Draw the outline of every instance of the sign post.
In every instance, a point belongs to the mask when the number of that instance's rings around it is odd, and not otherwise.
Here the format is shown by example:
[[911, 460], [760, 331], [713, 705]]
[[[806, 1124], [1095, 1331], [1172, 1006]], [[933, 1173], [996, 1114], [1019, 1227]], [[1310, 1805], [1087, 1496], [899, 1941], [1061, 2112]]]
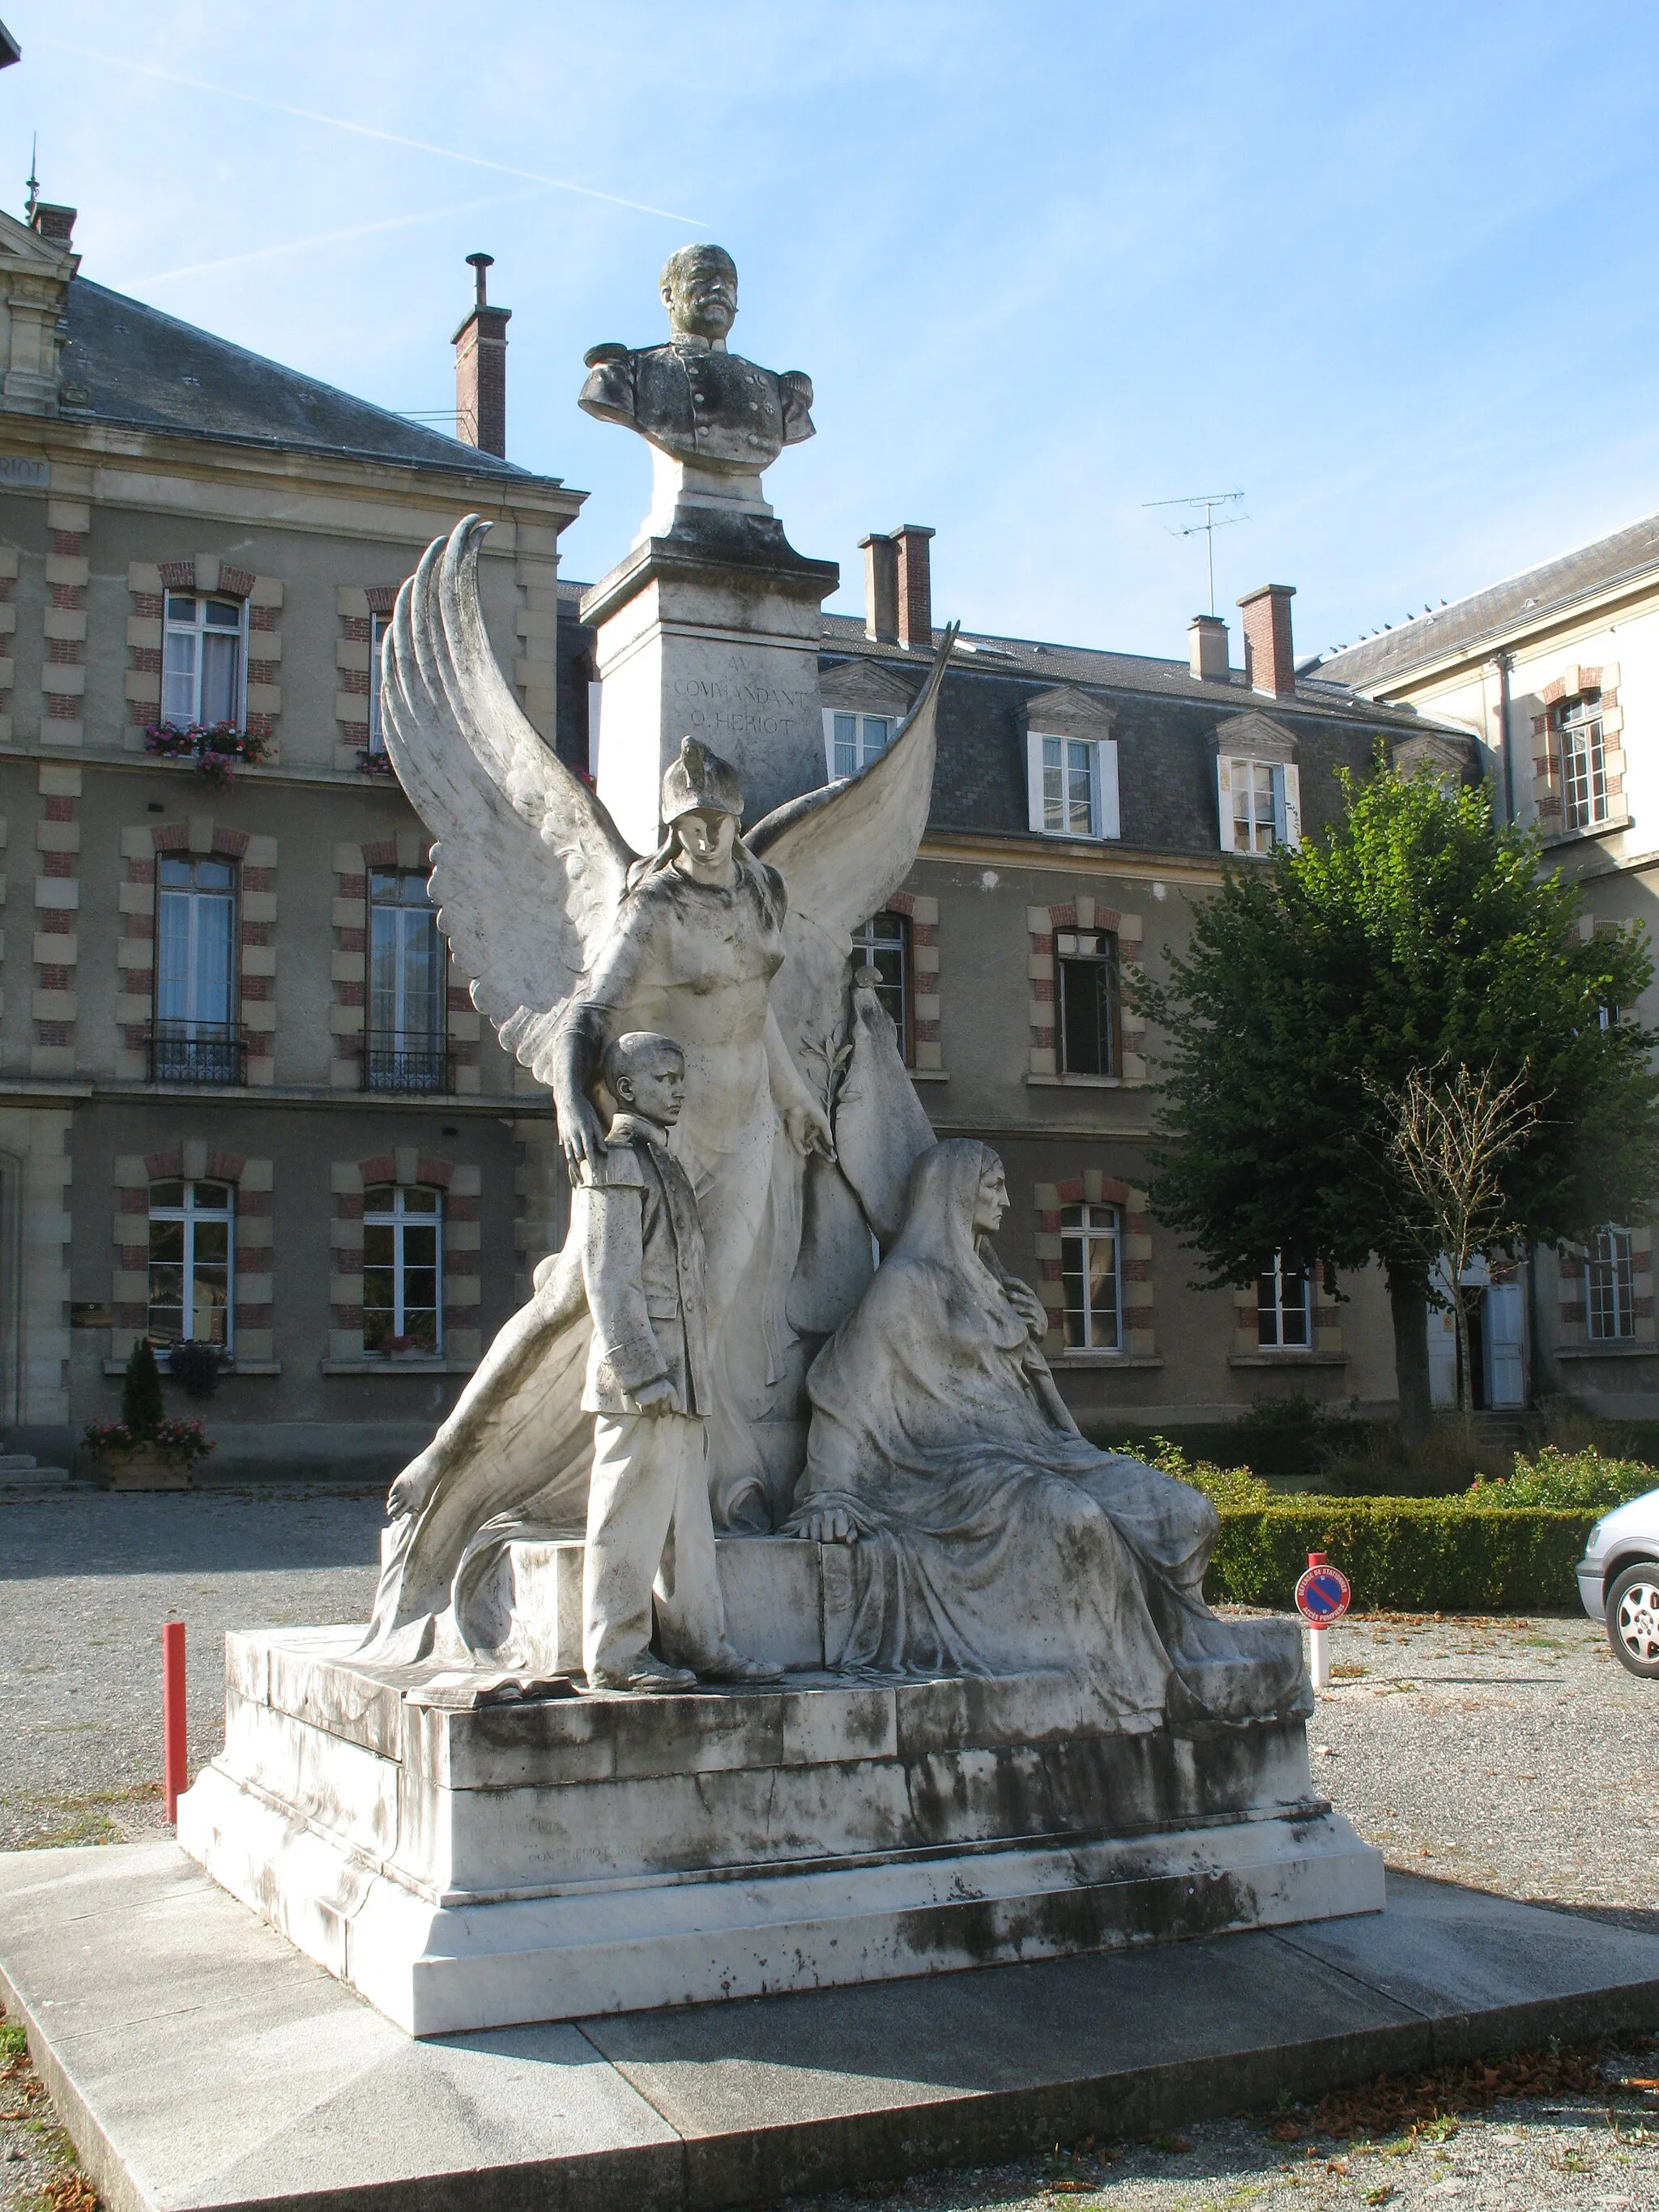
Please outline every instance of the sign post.
[[1309, 1670], [1316, 1691], [1328, 1688], [1331, 1678], [1327, 1632], [1329, 1622], [1343, 1616], [1348, 1611], [1352, 1596], [1350, 1583], [1341, 1571], [1328, 1564], [1323, 1552], [1309, 1552], [1308, 1566], [1296, 1586], [1295, 1603], [1308, 1626]]
[[162, 1625], [163, 1669], [164, 1792], [167, 1821], [175, 1824], [178, 1797], [188, 1788], [185, 1692], [185, 1631], [183, 1620], [173, 1620]]

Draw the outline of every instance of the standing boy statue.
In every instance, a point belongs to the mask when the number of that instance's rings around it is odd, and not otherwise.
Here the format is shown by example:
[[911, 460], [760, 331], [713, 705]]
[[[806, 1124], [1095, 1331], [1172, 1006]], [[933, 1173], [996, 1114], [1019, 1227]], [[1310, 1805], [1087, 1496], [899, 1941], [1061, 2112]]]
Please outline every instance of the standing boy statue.
[[[728, 1644], [717, 1571], [706, 1461], [709, 1387], [705, 1334], [702, 1234], [692, 1184], [665, 1143], [684, 1102], [685, 1057], [674, 1040], [643, 1031], [617, 1036], [603, 1054], [602, 1081], [620, 1108], [575, 1201], [583, 1210], [581, 1264], [594, 1330], [582, 1405], [596, 1417], [583, 1580], [583, 1658], [589, 1689], [686, 1690], [698, 1681], [763, 1683], [780, 1680], [782, 1670], [745, 1657]], [[665, 1657], [649, 1651], [653, 1595]]]

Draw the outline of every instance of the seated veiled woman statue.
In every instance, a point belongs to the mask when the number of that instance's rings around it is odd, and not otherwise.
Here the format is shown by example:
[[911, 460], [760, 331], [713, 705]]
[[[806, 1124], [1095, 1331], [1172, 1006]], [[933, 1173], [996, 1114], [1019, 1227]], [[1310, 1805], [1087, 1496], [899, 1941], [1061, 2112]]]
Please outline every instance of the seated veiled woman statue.
[[1051, 1668], [1085, 1677], [1123, 1730], [1195, 1729], [1304, 1716], [1311, 1707], [1297, 1629], [1286, 1621], [1222, 1621], [1203, 1603], [1201, 1581], [1219, 1528], [1214, 1507], [1199, 1492], [1137, 1460], [1095, 1449], [1072, 1422], [1038, 1348], [1044, 1312], [1030, 1287], [1006, 1276], [988, 1243], [1006, 1209], [1006, 1184], [998, 1156], [975, 1140], [950, 1140], [924, 1151], [912, 1170], [903, 1227], [859, 1305], [818, 1354], [808, 1377], [811, 1411], [808, 1463], [797, 1489], [792, 1534], [854, 1546], [855, 1615], [842, 1666], [873, 1675], [999, 1674]]

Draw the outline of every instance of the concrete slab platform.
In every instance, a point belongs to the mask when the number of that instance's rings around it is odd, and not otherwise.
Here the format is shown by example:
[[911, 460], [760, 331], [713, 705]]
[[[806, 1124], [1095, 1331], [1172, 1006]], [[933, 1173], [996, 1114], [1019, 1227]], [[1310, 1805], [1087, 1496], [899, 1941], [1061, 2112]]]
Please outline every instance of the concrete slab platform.
[[1384, 1914], [915, 1980], [414, 2041], [235, 1903], [167, 1844], [0, 1855], [0, 1996], [27, 2027], [32, 2051], [109, 2212], [698, 2212], [793, 2191], [891, 2179], [932, 2165], [994, 2160], [1084, 2136], [1147, 2132], [1256, 2102], [1540, 2039], [1659, 2025], [1659, 1939], [1420, 1879], [1392, 1876]]

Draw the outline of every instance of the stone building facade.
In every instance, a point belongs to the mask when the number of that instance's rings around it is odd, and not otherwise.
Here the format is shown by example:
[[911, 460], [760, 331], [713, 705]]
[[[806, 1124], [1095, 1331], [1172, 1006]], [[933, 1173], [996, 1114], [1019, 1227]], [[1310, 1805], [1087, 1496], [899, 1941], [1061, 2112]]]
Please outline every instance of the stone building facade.
[[[1659, 517], [1649, 516], [1613, 534], [1324, 657], [1312, 675], [1339, 682], [1377, 703], [1416, 708], [1443, 733], [1415, 741], [1419, 748], [1443, 747], [1447, 727], [1465, 732], [1479, 746], [1499, 813], [1540, 831], [1546, 865], [1561, 867], [1583, 887], [1586, 931], [1640, 921], [1653, 937], [1659, 917], [1659, 840], [1648, 833], [1659, 817], [1659, 749], [1647, 741], [1659, 724]], [[1659, 1332], [1654, 1306], [1652, 1229], [1642, 1224], [1607, 1224], [1587, 1247], [1538, 1249], [1522, 1269], [1488, 1285], [1481, 1302], [1482, 1352], [1476, 1392], [1489, 1402], [1522, 1402], [1538, 1382], [1565, 1390], [1608, 1416], [1659, 1416]], [[1438, 1401], [1454, 1403], [1455, 1354], [1447, 1329], [1431, 1319], [1431, 1370]], [[1659, 985], [1633, 1007], [1608, 1010], [1607, 1017], [1659, 1026]], [[1506, 1370], [1493, 1370], [1491, 1352], [1499, 1340], [1516, 1346]]]
[[[227, 1362], [208, 1416], [222, 1468], [389, 1468], [424, 1439], [563, 1224], [548, 1101], [501, 1051], [443, 961], [422, 889], [429, 839], [386, 769], [370, 685], [377, 632], [423, 545], [470, 510], [492, 520], [480, 573], [490, 634], [532, 720], [552, 740], [558, 715], [557, 544], [581, 495], [331, 391], [79, 276], [70, 210], [40, 206], [29, 227], [0, 215], [0, 834], [9, 854], [0, 1008], [0, 1424], [14, 1445], [59, 1455], [88, 1418], [117, 1412], [121, 1367], [137, 1334], [210, 1336]], [[218, 726], [216, 738], [160, 740], [151, 732]]]
[[[421, 549], [467, 511], [490, 518], [480, 580], [490, 636], [532, 723], [574, 768], [597, 772], [594, 646], [557, 550], [582, 495], [261, 360], [80, 276], [70, 210], [40, 206], [28, 227], [0, 215], [0, 851], [8, 852], [0, 1002], [0, 1427], [11, 1446], [61, 1453], [88, 1419], [116, 1412], [121, 1367], [136, 1337], [216, 1342], [224, 1373], [209, 1409], [218, 1471], [388, 1472], [428, 1436], [568, 1217], [549, 1100], [500, 1049], [446, 962], [423, 887], [430, 837], [386, 769], [373, 677], [381, 629]], [[1002, 1246], [1049, 1309], [1054, 1370], [1080, 1418], [1104, 1426], [1229, 1417], [1276, 1392], [1383, 1410], [1395, 1399], [1389, 1307], [1374, 1273], [1324, 1285], [1276, 1262], [1246, 1291], [1194, 1291], [1198, 1263], [1147, 1210], [1158, 1046], [1137, 1012], [1137, 981], [1161, 974], [1222, 872], [1318, 828], [1338, 804], [1334, 772], [1424, 733], [1423, 718], [1292, 668], [1289, 590], [1272, 586], [1243, 603], [1244, 666], [1231, 666], [1224, 624], [1195, 621], [1186, 659], [1163, 660], [992, 636], [966, 637], [944, 689], [933, 817], [911, 881], [862, 934], [939, 1133], [981, 1135], [1004, 1155], [1013, 1200]], [[891, 741], [936, 642], [926, 532], [911, 526], [866, 541], [867, 617], [825, 617], [818, 650], [826, 779]], [[463, 424], [505, 443], [505, 311], [483, 305], [457, 335]]]

